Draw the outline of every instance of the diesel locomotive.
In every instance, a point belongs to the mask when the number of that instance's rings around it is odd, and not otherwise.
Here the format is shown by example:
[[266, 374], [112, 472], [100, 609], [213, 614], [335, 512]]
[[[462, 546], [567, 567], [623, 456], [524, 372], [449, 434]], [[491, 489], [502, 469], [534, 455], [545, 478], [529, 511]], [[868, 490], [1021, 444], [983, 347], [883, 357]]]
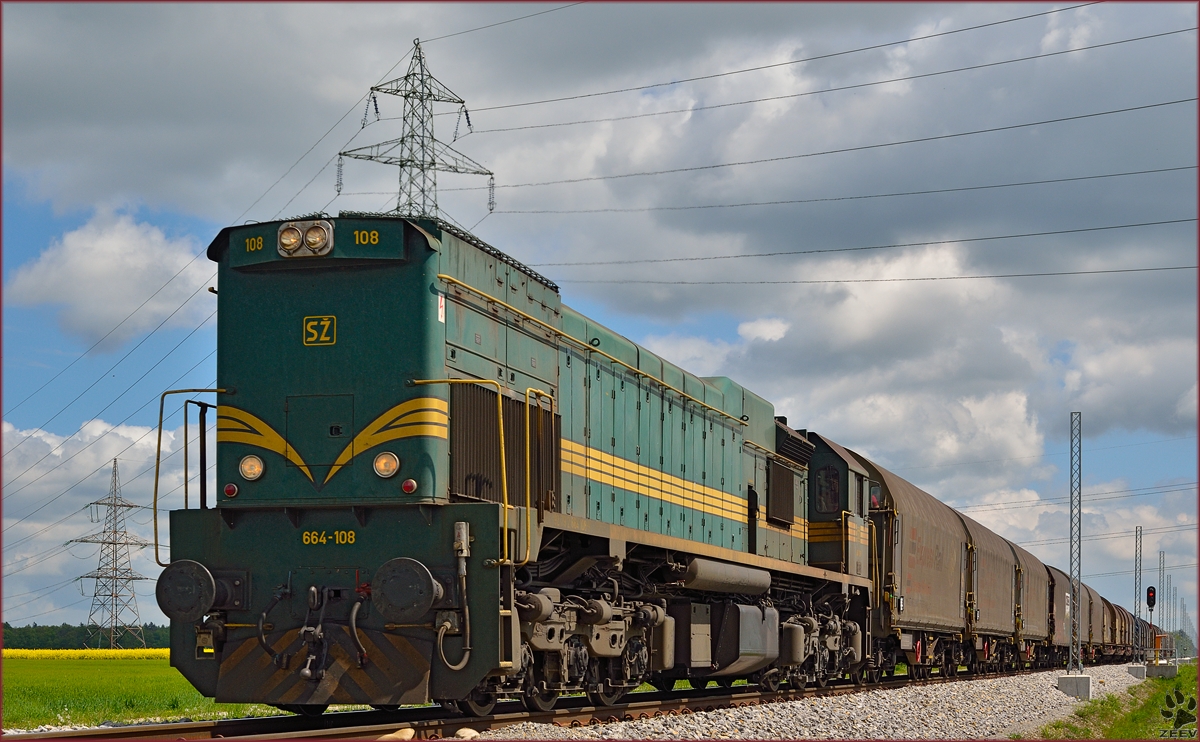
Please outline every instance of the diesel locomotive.
[[[207, 249], [219, 272], [216, 389], [166, 391], [214, 394], [216, 441], [214, 502], [170, 510], [170, 553], [156, 587], [157, 602], [171, 621], [171, 663], [203, 694], [222, 702], [256, 702], [310, 715], [336, 703], [390, 707], [434, 701], [482, 716], [501, 698], [519, 698], [531, 709], [548, 710], [562, 694], [584, 693], [595, 705], [610, 705], [644, 682], [662, 688], [746, 680], [761, 687], [821, 685], [838, 678], [873, 683], [905, 663], [911, 676], [1063, 665], [1070, 631], [1070, 583], [1058, 571], [868, 459], [816, 433], [791, 428], [766, 400], [728, 378], [698, 378], [566, 306], [555, 283], [466, 232], [439, 220], [345, 212], [225, 228]], [[1129, 613], [1086, 588], [1079, 619], [1088, 662], [1129, 658], [1136, 626]]]

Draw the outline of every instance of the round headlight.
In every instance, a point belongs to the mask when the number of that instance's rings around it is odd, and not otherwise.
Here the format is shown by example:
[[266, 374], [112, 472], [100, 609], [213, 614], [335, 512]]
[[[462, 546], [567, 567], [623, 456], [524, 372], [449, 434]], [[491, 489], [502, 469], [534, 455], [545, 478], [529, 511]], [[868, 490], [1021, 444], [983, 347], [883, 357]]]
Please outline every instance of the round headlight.
[[324, 246], [328, 239], [328, 235], [324, 227], [319, 225], [315, 225], [308, 228], [304, 235], [304, 241], [306, 246], [312, 250], [316, 250]]
[[385, 478], [389, 478], [395, 475], [398, 471], [400, 462], [398, 458], [394, 453], [388, 452], [382, 452], [375, 457], [374, 462], [374, 470], [378, 476]]
[[296, 227], [288, 227], [280, 232], [279, 237], [280, 247], [284, 250], [290, 252], [299, 247], [301, 240], [301, 233]]
[[253, 481], [262, 476], [264, 469], [263, 461], [257, 456], [253, 455], [247, 455], [239, 462], [239, 471], [243, 478], [249, 481]]

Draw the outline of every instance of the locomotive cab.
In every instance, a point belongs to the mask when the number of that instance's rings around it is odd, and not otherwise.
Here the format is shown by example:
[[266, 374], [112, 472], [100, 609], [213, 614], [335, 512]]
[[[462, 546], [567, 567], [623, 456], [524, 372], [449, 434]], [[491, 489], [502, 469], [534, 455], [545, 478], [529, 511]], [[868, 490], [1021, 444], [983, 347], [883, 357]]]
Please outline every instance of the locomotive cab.
[[871, 573], [869, 556], [870, 534], [869, 516], [872, 490], [878, 498], [878, 484], [872, 481], [866, 469], [848, 452], [838, 444], [815, 433], [809, 433], [808, 437], [815, 445], [810, 466], [808, 508], [810, 539], [810, 560], [813, 565], [861, 577], [869, 577]]

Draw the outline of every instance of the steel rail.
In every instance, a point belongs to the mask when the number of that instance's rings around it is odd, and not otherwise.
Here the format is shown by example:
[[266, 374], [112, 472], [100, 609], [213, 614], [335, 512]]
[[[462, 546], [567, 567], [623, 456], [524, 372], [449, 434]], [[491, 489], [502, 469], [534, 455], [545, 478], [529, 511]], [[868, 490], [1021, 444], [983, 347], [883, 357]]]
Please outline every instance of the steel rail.
[[718, 687], [704, 690], [658, 691], [630, 694], [624, 702], [608, 707], [591, 706], [583, 696], [562, 697], [557, 707], [548, 712], [528, 713], [518, 701], [502, 701], [492, 715], [483, 717], [445, 716], [446, 710], [436, 705], [404, 708], [393, 711], [355, 711], [328, 713], [319, 717], [282, 716], [154, 724], [147, 724], [3, 735], [10, 740], [77, 738], [167, 739], [176, 740], [225, 738], [258, 739], [373, 739], [404, 729], [413, 729], [413, 739], [449, 739], [459, 730], [467, 727], [479, 732], [529, 722], [575, 727], [681, 715], [878, 690], [897, 689], [912, 685], [933, 685], [1055, 670], [1059, 668], [1042, 668], [1003, 673], [965, 673], [948, 677], [939, 675], [923, 680], [910, 680], [906, 675], [874, 684], [857, 684], [845, 679], [824, 687], [786, 688], [774, 692], [756, 691], [756, 686]]

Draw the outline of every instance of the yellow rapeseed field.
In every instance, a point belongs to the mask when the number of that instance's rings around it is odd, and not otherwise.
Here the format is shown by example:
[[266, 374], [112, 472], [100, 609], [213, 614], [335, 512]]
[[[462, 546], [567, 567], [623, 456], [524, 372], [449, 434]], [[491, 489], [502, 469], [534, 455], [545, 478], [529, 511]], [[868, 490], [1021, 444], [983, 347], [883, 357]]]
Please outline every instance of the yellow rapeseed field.
[[3, 649], [3, 657], [9, 659], [35, 659], [39, 660], [56, 659], [78, 659], [99, 660], [122, 659], [138, 659], [161, 660], [169, 659], [169, 648], [151, 648], [149, 649], [74, 649], [60, 650], [38, 649]]

